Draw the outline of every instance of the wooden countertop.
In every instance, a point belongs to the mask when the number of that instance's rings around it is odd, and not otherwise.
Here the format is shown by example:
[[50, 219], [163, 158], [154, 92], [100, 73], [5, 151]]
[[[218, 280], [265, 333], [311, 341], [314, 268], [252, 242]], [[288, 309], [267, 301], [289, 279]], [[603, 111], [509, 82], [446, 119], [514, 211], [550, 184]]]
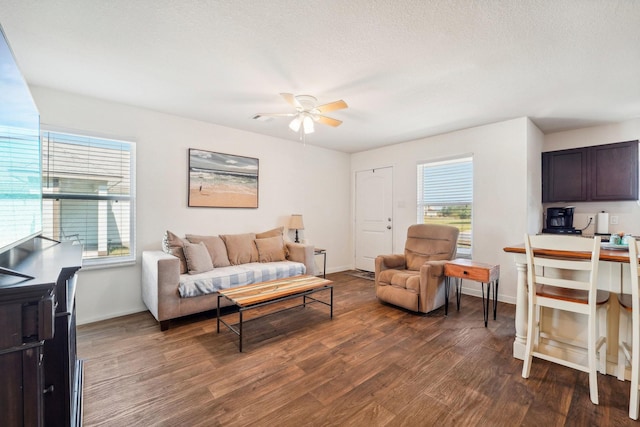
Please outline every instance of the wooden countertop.
[[[629, 252], [626, 250], [613, 250], [601, 248], [599, 260], [604, 261], [618, 262], [629, 263]], [[539, 253], [543, 255], [554, 256], [567, 256], [567, 254], [578, 259], [588, 259], [590, 254], [582, 252], [561, 252], [549, 250], [544, 251], [534, 251], [535, 253]], [[503, 248], [504, 252], [525, 254], [526, 252], [524, 243], [523, 243]]]

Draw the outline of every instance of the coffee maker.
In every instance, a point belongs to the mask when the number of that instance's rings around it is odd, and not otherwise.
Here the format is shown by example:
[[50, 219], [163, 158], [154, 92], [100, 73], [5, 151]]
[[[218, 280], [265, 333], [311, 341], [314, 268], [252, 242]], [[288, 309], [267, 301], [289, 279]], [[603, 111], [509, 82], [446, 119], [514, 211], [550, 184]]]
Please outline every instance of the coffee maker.
[[570, 206], [571, 207], [553, 207], [547, 208], [546, 219], [546, 226], [542, 231], [542, 233], [560, 234], [582, 234], [581, 230], [576, 230], [573, 226], [573, 219], [574, 207]]

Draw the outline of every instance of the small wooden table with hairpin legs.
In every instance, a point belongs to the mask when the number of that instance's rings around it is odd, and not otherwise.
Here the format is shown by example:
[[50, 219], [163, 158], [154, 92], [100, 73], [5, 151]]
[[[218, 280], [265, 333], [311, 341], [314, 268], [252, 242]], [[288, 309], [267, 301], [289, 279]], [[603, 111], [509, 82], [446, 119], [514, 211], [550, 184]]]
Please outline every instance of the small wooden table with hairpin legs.
[[[456, 291], [457, 309], [459, 312], [460, 306], [461, 284], [463, 279], [471, 280], [481, 282], [483, 303], [483, 310], [485, 327], [487, 327], [488, 319], [489, 301], [491, 297], [491, 288], [493, 284], [493, 314], [494, 320], [496, 319], [497, 297], [500, 269], [499, 265], [486, 264], [477, 262], [467, 259], [455, 259], [446, 263], [444, 267], [445, 282], [445, 315], [448, 315], [448, 305], [450, 289], [450, 281], [453, 277], [456, 281]], [[484, 288], [485, 282], [487, 285], [487, 296], [485, 300]]]

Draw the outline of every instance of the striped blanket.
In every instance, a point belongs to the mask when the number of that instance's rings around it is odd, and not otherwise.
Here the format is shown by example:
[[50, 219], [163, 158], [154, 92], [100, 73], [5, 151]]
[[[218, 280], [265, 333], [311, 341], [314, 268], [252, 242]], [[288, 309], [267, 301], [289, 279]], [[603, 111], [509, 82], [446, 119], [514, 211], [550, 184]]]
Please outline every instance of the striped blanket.
[[180, 275], [179, 292], [181, 298], [194, 297], [214, 293], [222, 289], [228, 289], [234, 287], [272, 280], [279, 279], [305, 274], [306, 268], [303, 263], [288, 261], [279, 261], [281, 262], [258, 263], [250, 263], [219, 268], [215, 268], [208, 272], [194, 275], [184, 274]]

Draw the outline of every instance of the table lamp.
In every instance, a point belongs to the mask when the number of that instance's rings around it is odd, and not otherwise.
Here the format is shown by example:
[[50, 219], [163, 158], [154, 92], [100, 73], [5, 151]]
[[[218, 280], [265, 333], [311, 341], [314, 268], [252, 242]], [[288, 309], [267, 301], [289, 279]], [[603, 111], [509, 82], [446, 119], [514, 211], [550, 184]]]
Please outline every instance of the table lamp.
[[299, 243], [298, 232], [298, 230], [303, 230], [304, 228], [302, 216], [301, 214], [292, 214], [289, 221], [288, 226], [289, 229], [295, 229], [295, 243]]

